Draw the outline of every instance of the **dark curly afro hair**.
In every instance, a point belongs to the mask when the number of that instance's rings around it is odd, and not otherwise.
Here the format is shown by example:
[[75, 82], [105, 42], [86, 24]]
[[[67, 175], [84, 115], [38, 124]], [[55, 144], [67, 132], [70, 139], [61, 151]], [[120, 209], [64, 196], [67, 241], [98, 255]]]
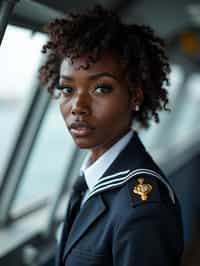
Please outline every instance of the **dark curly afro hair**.
[[163, 110], [167, 110], [168, 96], [166, 87], [169, 83], [168, 76], [170, 69], [167, 57], [165, 53], [163, 40], [159, 38], [149, 26], [133, 24], [127, 25], [122, 22], [117, 14], [98, 5], [92, 9], [79, 13], [69, 13], [63, 18], [55, 20], [47, 25], [45, 30], [49, 35], [49, 40], [43, 47], [42, 53], [47, 53], [47, 62], [39, 69], [39, 78], [42, 86], [45, 85], [51, 95], [53, 95], [56, 87], [58, 86], [60, 66], [64, 58], [69, 57], [72, 61], [84, 54], [88, 53], [93, 55], [88, 57], [88, 67], [99, 59], [104, 52], [113, 50], [116, 51], [126, 72], [126, 78], [133, 88], [141, 87], [143, 91], [144, 98], [139, 111], [134, 113], [134, 121], [137, 121], [141, 127], [147, 128], [152, 117], [159, 123], [159, 118], [158, 111]]

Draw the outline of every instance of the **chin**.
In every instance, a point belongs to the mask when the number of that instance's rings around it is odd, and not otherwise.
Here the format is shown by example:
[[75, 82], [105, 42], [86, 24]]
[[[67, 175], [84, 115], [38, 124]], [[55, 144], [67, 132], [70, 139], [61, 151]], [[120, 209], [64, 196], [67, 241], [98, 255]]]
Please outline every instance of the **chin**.
[[76, 145], [79, 147], [77, 148], [84, 149], [91, 149], [95, 147], [96, 145], [95, 144], [88, 141], [82, 140], [80, 139], [76, 140], [78, 139], [74, 140]]

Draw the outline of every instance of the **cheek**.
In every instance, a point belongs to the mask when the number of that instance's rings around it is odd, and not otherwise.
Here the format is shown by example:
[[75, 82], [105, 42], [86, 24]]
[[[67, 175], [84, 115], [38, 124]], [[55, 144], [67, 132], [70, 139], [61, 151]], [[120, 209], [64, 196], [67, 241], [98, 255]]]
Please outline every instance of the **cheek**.
[[61, 99], [59, 105], [61, 114], [63, 117], [65, 119], [69, 112], [69, 108], [70, 110], [69, 105], [70, 104], [63, 102], [65, 101]]
[[112, 126], [116, 125], [117, 126], [123, 124], [127, 124], [127, 120], [128, 122], [131, 118], [132, 111], [130, 106], [129, 106], [127, 101], [118, 101], [120, 100], [96, 105], [93, 108], [94, 111], [95, 109], [95, 116], [100, 122], [101, 120], [102, 125], [109, 126], [107, 125]]

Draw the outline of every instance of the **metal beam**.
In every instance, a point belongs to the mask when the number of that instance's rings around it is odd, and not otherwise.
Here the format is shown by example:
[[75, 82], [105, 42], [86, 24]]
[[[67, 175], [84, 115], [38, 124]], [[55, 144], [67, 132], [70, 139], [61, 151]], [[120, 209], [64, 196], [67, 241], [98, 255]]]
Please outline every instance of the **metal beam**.
[[3, 39], [4, 34], [9, 20], [10, 16], [11, 15], [16, 4], [19, 0], [2, 0], [0, 3], [0, 46]]

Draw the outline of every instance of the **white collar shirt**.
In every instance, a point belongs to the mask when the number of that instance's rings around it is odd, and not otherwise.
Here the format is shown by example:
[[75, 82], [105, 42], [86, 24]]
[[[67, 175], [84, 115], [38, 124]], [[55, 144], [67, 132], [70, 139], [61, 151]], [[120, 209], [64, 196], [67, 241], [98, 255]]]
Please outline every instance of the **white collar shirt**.
[[85, 194], [81, 205], [83, 205], [83, 204], [87, 198], [87, 196], [92, 189], [97, 183], [99, 179], [109, 167], [113, 162], [119, 154], [125, 147], [129, 142], [133, 135], [133, 130], [131, 130], [122, 137], [114, 144], [101, 156], [93, 163], [89, 166], [91, 153], [89, 152], [83, 162], [81, 167], [80, 172], [84, 174], [88, 188], [88, 189]]

